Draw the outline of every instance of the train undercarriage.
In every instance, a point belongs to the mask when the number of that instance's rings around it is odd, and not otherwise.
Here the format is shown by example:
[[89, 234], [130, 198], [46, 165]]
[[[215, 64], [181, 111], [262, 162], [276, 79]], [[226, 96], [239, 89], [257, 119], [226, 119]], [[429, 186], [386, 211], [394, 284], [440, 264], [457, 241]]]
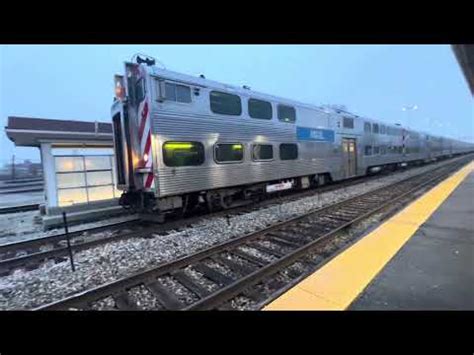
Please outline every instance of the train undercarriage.
[[[138, 213], [142, 219], [159, 223], [164, 222], [167, 215], [184, 216], [198, 210], [204, 210], [208, 212], [214, 212], [251, 204], [273, 197], [277, 194], [282, 195], [295, 191], [319, 187], [333, 182], [331, 174], [327, 172], [313, 175], [255, 184], [189, 193], [177, 196], [156, 198], [152, 192], [130, 191], [123, 193], [119, 201], [120, 205], [132, 213]], [[438, 160], [449, 158], [451, 156], [446, 156], [423, 160], [418, 160], [368, 167], [365, 175], [372, 175], [384, 172], [390, 172], [406, 168], [410, 166], [418, 166]]]

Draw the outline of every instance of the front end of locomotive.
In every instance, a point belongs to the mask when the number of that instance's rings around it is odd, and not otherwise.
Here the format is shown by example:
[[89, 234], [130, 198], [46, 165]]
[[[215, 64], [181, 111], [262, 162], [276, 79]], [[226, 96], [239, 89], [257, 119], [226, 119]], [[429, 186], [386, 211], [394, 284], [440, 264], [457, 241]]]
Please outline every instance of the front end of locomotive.
[[155, 205], [155, 191], [156, 187], [154, 170], [155, 166], [152, 153], [151, 104], [151, 90], [148, 68], [155, 63], [152, 59], [137, 57], [137, 63], [125, 62], [125, 75], [114, 75], [115, 91], [114, 102], [111, 109], [115, 155], [115, 165], [117, 180], [117, 188], [123, 192], [119, 202], [123, 207], [134, 212], [152, 211]]

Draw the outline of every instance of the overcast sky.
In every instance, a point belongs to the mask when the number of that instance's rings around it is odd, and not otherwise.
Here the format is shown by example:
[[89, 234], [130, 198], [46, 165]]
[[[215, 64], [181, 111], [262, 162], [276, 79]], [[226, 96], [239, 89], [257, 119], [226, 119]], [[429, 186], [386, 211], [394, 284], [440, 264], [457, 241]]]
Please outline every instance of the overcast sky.
[[[331, 45], [327, 46], [311, 45], [300, 46], [256, 45], [168, 45], [164, 46], [120, 45], [109, 46], [103, 45], [85, 46], [79, 45], [23, 46], [0, 46], [0, 118], [3, 128], [9, 115], [59, 119], [110, 121], [110, 109], [113, 97], [113, 75], [123, 71], [123, 61], [128, 60], [137, 52], [148, 54], [160, 60], [168, 69], [193, 75], [205, 74], [207, 78], [234, 85], [248, 85], [254, 90], [315, 104], [342, 104], [355, 113], [393, 123], [407, 121], [412, 128], [453, 137], [474, 140], [474, 114], [473, 99], [450, 46], [432, 45], [383, 46]], [[0, 161], [2, 165], [15, 153], [19, 159], [31, 158], [39, 161], [38, 149], [14, 148], [2, 129], [0, 136]], [[402, 111], [403, 106], [417, 105], [418, 110]]]

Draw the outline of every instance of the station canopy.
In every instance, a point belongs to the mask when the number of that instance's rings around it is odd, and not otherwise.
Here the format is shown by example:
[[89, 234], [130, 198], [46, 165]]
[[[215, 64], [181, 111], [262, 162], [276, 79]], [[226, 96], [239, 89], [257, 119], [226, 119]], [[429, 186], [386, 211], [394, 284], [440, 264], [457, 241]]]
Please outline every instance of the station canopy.
[[470, 88], [471, 94], [474, 95], [474, 45], [452, 45], [453, 51], [461, 68]]
[[103, 122], [93, 122], [36, 118], [30, 117], [23, 117], [9, 116], [8, 123], [5, 129], [6, 134], [10, 140], [14, 142], [16, 146], [40, 147], [41, 143], [46, 141], [65, 142], [69, 141], [82, 142], [89, 141], [110, 143], [112, 140], [112, 127], [111, 123]]

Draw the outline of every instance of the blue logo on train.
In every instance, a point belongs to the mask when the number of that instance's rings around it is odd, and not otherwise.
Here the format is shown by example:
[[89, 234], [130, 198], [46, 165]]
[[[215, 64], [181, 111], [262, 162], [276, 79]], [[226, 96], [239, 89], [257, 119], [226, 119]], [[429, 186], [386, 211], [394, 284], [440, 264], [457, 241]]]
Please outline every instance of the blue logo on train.
[[333, 130], [325, 129], [314, 128], [302, 127], [297, 127], [297, 139], [300, 140], [312, 141], [329, 142], [334, 142], [335, 135]]

